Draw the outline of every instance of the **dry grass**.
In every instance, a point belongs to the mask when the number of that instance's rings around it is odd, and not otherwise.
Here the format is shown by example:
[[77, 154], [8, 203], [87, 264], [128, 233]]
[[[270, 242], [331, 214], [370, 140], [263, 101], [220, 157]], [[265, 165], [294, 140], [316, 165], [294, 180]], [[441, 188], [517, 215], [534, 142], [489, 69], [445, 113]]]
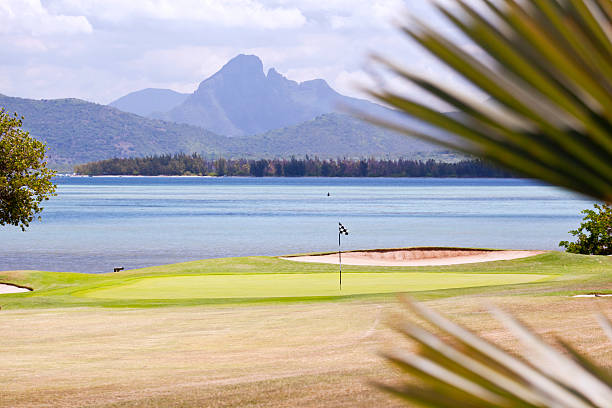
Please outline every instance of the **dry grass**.
[[[396, 373], [377, 356], [377, 351], [395, 344], [407, 345], [383, 324], [399, 308], [396, 301], [355, 300], [348, 302], [235, 306], [172, 307], [153, 309], [105, 309], [97, 308], [1, 311], [2, 345], [0, 352], [0, 407], [79, 407], [83, 406], [178, 407], [350, 407], [396, 406], [397, 402], [371, 388], [367, 383], [368, 378], [392, 381]], [[514, 352], [517, 345], [485, 311], [486, 303], [494, 303], [514, 313], [547, 337], [558, 335], [570, 341], [608, 367], [612, 367], [612, 351], [592, 315], [599, 310], [612, 311], [612, 298], [573, 299], [566, 297], [499, 296], [482, 297], [456, 297], [426, 302]]]

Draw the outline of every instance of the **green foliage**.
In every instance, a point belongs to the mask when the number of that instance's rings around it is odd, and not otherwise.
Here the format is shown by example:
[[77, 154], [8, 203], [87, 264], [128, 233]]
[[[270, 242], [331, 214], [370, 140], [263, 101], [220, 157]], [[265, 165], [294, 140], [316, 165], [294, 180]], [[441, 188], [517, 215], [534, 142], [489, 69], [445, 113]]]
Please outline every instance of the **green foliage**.
[[52, 181], [54, 172], [48, 169], [45, 159], [45, 144], [31, 137], [21, 129], [22, 121], [17, 115], [11, 116], [4, 109], [0, 109], [0, 225], [12, 225], [19, 226], [24, 231], [36, 214], [40, 213], [43, 209], [41, 203], [54, 194], [56, 188]]
[[[382, 388], [410, 402], [427, 407], [472, 407], [476, 408], [509, 407], [608, 408], [612, 399], [612, 372], [577, 351], [574, 347], [564, 342], [559, 343], [569, 357], [560, 353], [514, 318], [494, 308], [493, 313], [521, 342], [530, 352], [530, 363], [525, 362], [422, 305], [412, 302], [406, 302], [411, 309], [433, 327], [436, 331], [405, 321], [397, 325], [397, 330], [418, 344], [417, 355], [400, 350], [387, 353], [386, 357], [403, 371], [420, 380], [420, 385], [416, 386], [414, 381], [406, 381], [399, 385], [378, 385]], [[600, 324], [609, 336], [612, 332], [612, 326], [606, 317], [600, 316]]]
[[369, 94], [410, 116], [435, 126], [447, 135], [435, 135], [373, 117], [368, 119], [393, 129], [455, 150], [485, 158], [516, 172], [587, 195], [601, 201], [612, 201], [612, 35], [612, 8], [609, 0], [551, 0], [547, 1], [481, 0], [476, 8], [471, 1], [459, 0], [451, 4], [435, 3], [438, 10], [448, 18], [452, 25], [475, 43], [487, 57], [476, 59], [459, 44], [426, 23], [411, 19], [400, 27], [404, 33], [477, 88], [491, 97], [487, 103], [479, 103], [437, 81], [433, 81], [383, 58], [377, 57], [381, 64], [395, 74], [460, 112], [456, 115], [445, 115], [417, 100], [404, 96], [392, 89], [371, 89]]
[[612, 255], [612, 205], [608, 204], [594, 204], [595, 210], [587, 209], [582, 211], [585, 216], [579, 228], [569, 232], [574, 236], [578, 238], [576, 242], [561, 241], [559, 245], [565, 247], [567, 252], [580, 254], [593, 255]]

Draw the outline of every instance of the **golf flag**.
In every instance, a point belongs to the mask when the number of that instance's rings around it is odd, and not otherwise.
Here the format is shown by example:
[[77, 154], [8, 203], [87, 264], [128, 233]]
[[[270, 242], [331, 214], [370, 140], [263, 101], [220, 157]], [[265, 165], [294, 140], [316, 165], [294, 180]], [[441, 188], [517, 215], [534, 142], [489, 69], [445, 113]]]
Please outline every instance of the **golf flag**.
[[348, 235], [348, 231], [339, 221], [339, 234], [341, 234]]
[[340, 291], [342, 288], [342, 269], [341, 248], [341, 236], [344, 235], [348, 235], [348, 231], [339, 221], [339, 227], [338, 242], [339, 248], [338, 252], [339, 260], [339, 277]]

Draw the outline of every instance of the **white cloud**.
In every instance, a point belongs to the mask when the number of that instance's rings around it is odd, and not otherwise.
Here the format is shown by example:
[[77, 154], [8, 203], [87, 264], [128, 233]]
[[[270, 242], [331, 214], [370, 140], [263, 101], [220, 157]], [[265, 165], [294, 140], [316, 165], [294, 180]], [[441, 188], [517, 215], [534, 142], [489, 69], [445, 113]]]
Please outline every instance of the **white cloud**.
[[189, 92], [193, 92], [201, 80], [215, 73], [231, 58], [235, 56], [229, 47], [182, 46], [177, 48], [167, 49], [156, 49], [147, 51], [137, 58], [122, 63], [121, 73], [139, 75], [149, 78], [158, 83], [174, 82], [180, 79], [188, 83], [187, 88]]
[[311, 19], [326, 24], [333, 29], [350, 29], [379, 28], [388, 29], [392, 18], [397, 15], [398, 11], [404, 10], [406, 3], [402, 0], [372, 0], [366, 1], [344, 0], [328, 0], [324, 1], [316, 0], [284, 0], [283, 4], [299, 8], [303, 14], [307, 16]]
[[302, 26], [306, 21], [300, 10], [294, 7], [268, 7], [256, 0], [128, 0], [51, 0], [48, 5], [51, 9], [73, 14], [85, 15], [117, 23], [128, 20], [142, 18], [147, 19], [204, 22], [215, 26], [230, 27], [252, 27], [268, 29], [287, 28], [294, 28]]
[[[231, 58], [240, 53], [259, 55], [266, 69], [273, 67], [290, 79], [298, 81], [322, 78], [341, 93], [363, 97], [354, 84], [370, 82], [364, 66], [371, 51], [390, 57], [410, 69], [470, 92], [460, 78], [447, 72], [430, 56], [408, 41], [392, 26], [391, 21], [408, 13], [415, 15], [440, 30], [448, 33], [449, 25], [434, 12], [428, 1], [415, 0], [100, 0], [0, 0], [0, 61], [0, 93], [35, 98], [76, 97], [107, 103], [129, 92], [146, 87], [168, 88], [183, 92], [192, 92], [201, 81], [215, 72]], [[460, 45], [467, 51], [481, 59], [480, 51], [461, 40]], [[389, 84], [400, 89], [400, 81], [388, 77]]]
[[27, 36], [17, 36], [12, 40], [11, 48], [22, 51], [22, 52], [34, 54], [48, 51], [49, 47], [43, 41], [38, 38]]
[[42, 5], [40, 0], [3, 0], [0, 3], [0, 33], [7, 34], [26, 34], [34, 36], [88, 33], [92, 33], [92, 27], [88, 20], [83, 16], [77, 16], [57, 14], [52, 14]]
[[351, 71], [343, 70], [337, 74], [332, 83], [332, 87], [342, 94], [350, 96], [363, 98], [367, 96], [361, 91], [361, 88], [366, 87], [370, 88], [376, 86], [376, 83], [372, 76], [363, 70], [359, 69]]
[[413, 99], [444, 111], [450, 110], [450, 108], [425, 92], [404, 80], [394, 77], [384, 76], [384, 85], [378, 82], [376, 76], [371, 73], [359, 69], [354, 71], [341, 71], [336, 77], [333, 82], [333, 87], [339, 92], [346, 95], [364, 99], [372, 99], [372, 97], [362, 90], [365, 88], [370, 89], [376, 89], [383, 87], [387, 89], [391, 89], [396, 93]]

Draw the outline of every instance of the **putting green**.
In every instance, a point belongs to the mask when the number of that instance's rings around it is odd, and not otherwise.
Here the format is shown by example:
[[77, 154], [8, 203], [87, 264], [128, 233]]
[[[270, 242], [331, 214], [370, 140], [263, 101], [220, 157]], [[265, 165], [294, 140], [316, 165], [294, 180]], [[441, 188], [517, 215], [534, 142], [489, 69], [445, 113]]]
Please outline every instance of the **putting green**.
[[525, 283], [546, 280], [552, 275], [532, 274], [486, 274], [396, 272], [392, 273], [344, 273], [342, 291], [338, 290], [338, 273], [290, 274], [257, 274], [174, 276], [142, 278], [126, 283], [76, 292], [74, 296], [103, 299], [176, 299], [199, 298], [260, 298], [330, 296], [381, 293], [405, 292]]

